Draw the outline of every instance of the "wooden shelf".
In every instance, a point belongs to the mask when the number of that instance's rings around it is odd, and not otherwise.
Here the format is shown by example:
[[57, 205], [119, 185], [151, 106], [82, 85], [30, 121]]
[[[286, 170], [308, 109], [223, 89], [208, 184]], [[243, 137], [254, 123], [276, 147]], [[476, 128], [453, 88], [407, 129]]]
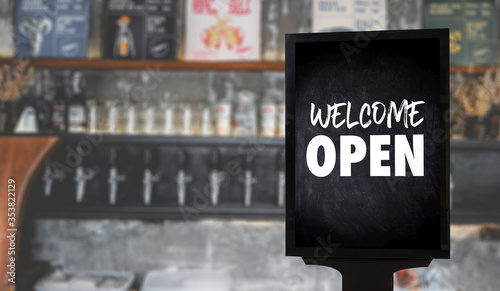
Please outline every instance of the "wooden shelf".
[[[148, 68], [153, 69], [180, 70], [217, 70], [270, 71], [285, 71], [285, 62], [199, 62], [177, 61], [138, 60], [126, 60], [106, 59], [102, 60], [70, 59], [33, 59], [32, 63], [35, 67], [52, 68], [104, 69], [144, 69]], [[477, 66], [472, 65], [468, 66], [450, 66], [450, 73], [482, 74], [491, 68], [496, 68], [499, 66], [489, 66], [485, 65]], [[12, 63], [13, 59], [9, 58], [0, 58], [0, 65]]]
[[[33, 59], [32, 63], [35, 67], [54, 68], [68, 68], [91, 69], [144, 69], [148, 68], [153, 69], [190, 70], [254, 70], [285, 71], [285, 66], [284, 62], [194, 62], [172, 61], [142, 60], [88, 60], [66, 59]], [[0, 65], [12, 63], [12, 59], [4, 58], [0, 60]]]
[[471, 65], [469, 66], [450, 66], [450, 73], [454, 73], [483, 74], [488, 70], [492, 68], [498, 68], [498, 66], [485, 66], [487, 65], [479, 66], [475, 66]]

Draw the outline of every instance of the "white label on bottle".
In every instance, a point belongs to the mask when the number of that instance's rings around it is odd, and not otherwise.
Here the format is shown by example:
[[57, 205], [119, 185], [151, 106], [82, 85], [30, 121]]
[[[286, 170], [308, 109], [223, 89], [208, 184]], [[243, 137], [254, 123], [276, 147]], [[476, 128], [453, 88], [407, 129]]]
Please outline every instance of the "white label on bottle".
[[173, 109], [169, 107], [165, 109], [165, 125], [164, 134], [166, 134], [170, 135], [174, 134], [174, 118]]
[[192, 113], [191, 108], [190, 106], [186, 106], [184, 109], [183, 120], [183, 134], [186, 135], [191, 135], [192, 133]]
[[69, 131], [72, 132], [83, 132], [84, 130], [85, 116], [85, 109], [83, 105], [70, 105], [68, 111], [69, 109]]
[[114, 133], [116, 132], [117, 118], [117, 109], [116, 107], [112, 105], [109, 109], [108, 114], [108, 132], [110, 133]]
[[205, 136], [210, 135], [212, 134], [211, 117], [211, 115], [210, 108], [206, 107], [208, 108], [203, 108], [202, 113], [202, 119], [201, 134]]
[[273, 103], [264, 103], [261, 107], [261, 128], [262, 136], [269, 137], [273, 137], [275, 136], [276, 128], [276, 114], [277, 106]]
[[135, 132], [135, 123], [136, 125], [135, 116], [135, 108], [134, 106], [130, 106], [128, 109], [127, 116], [127, 134], [134, 134]]
[[279, 107], [279, 112], [278, 117], [279, 115], [278, 132], [278, 136], [280, 137], [284, 137], [286, 133], [286, 110], [285, 105], [283, 102]]
[[230, 135], [231, 131], [231, 105], [230, 103], [222, 102], [224, 103], [219, 103], [217, 107], [217, 135], [223, 136], [227, 136]]
[[144, 127], [145, 134], [153, 134], [154, 120], [154, 108], [152, 107], [148, 107], [145, 112], [145, 129]]
[[96, 105], [91, 105], [89, 108], [89, 132], [90, 134], [94, 134], [96, 133], [97, 123], [97, 109]]

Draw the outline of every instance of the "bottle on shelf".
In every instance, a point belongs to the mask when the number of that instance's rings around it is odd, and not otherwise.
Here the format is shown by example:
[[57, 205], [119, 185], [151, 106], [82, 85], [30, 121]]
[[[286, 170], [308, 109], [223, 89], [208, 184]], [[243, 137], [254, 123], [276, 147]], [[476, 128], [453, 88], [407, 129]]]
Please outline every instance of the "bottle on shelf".
[[98, 105], [96, 101], [96, 100], [91, 99], [86, 102], [88, 116], [87, 117], [88, 122], [87, 125], [87, 132], [90, 134], [96, 134], [98, 130]]
[[263, 35], [267, 36], [266, 41], [263, 41], [263, 46], [262, 59], [265, 61], [278, 61], [279, 26], [278, 1], [268, 1], [268, 5], [267, 14], [263, 17], [265, 17], [265, 24], [263, 28]]
[[255, 136], [257, 133], [257, 112], [255, 103], [256, 97], [255, 93], [248, 90], [244, 90], [237, 93], [237, 99], [236, 108], [233, 117], [234, 122], [233, 135], [236, 136]]
[[80, 132], [84, 132], [87, 126], [85, 100], [84, 94], [85, 86], [85, 79], [82, 73], [78, 71], [76, 71], [71, 74], [71, 77], [69, 87], [69, 101], [67, 109], [68, 131], [74, 133]]
[[162, 133], [166, 135], [174, 135], [175, 133], [175, 102], [174, 102], [170, 92], [166, 91], [164, 95], [163, 101], [161, 107], [163, 111], [163, 121], [164, 121]]
[[226, 90], [224, 98], [219, 101], [216, 106], [216, 135], [221, 136], [227, 136], [231, 135], [232, 127], [232, 105], [234, 97], [234, 89], [232, 83], [227, 80], [225, 84]]
[[125, 126], [125, 131], [123, 131], [127, 134], [132, 135], [137, 133], [137, 107], [135, 103], [130, 101], [129, 101], [125, 103], [124, 108]]
[[200, 129], [199, 131], [200, 135], [205, 136], [209, 136], [213, 134], [212, 112], [211, 107], [207, 104], [201, 104], [199, 112], [200, 118]]
[[[280, 73], [271, 72], [265, 74], [267, 80], [269, 80], [270, 86], [265, 92], [261, 105], [261, 135], [267, 137], [285, 137], [285, 127], [286, 119], [284, 91], [285, 90], [278, 85], [283, 81], [283, 75]], [[273, 121], [275, 130], [273, 135], [271, 131]], [[270, 113], [268, 116], [264, 111], [275, 113], [272, 117]]]
[[65, 132], [67, 127], [66, 126], [66, 87], [63, 75], [56, 75], [54, 83], [55, 89], [55, 95], [52, 107], [52, 115], [51, 119], [52, 125], [52, 129], [56, 132]]
[[115, 134], [119, 133], [118, 129], [119, 121], [119, 116], [118, 112], [119, 110], [118, 106], [118, 102], [114, 100], [110, 100], [106, 101], [106, 107], [107, 117], [105, 127], [106, 125], [106, 132], [110, 134]]
[[143, 134], [150, 135], [155, 133], [155, 123], [156, 125], [155, 110], [156, 106], [154, 104], [150, 103], [146, 103], [143, 108]]
[[264, 137], [275, 137], [276, 133], [277, 105], [273, 95], [274, 94], [273, 90], [268, 90], [265, 94], [260, 106], [260, 135]]
[[191, 103], [187, 102], [181, 104], [180, 108], [182, 117], [180, 131], [181, 135], [185, 135], [188, 136], [193, 135], [193, 107]]

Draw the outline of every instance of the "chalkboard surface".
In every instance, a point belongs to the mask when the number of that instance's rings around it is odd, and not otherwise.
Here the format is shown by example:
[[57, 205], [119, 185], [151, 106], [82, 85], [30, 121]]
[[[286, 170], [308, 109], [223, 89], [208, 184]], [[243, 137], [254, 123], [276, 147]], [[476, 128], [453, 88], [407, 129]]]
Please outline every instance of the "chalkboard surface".
[[445, 117], [448, 89], [447, 29], [408, 32], [372, 32], [287, 35], [287, 42], [287, 146], [287, 255], [343, 257], [381, 257], [428, 258], [449, 256], [448, 181], [448, 153]]

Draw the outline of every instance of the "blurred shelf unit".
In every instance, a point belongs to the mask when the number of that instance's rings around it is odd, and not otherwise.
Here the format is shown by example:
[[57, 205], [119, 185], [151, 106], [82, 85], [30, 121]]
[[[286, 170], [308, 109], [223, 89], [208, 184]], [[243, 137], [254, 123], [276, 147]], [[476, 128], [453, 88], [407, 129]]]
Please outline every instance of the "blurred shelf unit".
[[[169, 70], [214, 70], [269, 71], [285, 71], [285, 62], [201, 62], [179, 61], [138, 60], [129, 60], [97, 59], [92, 60], [82, 59], [32, 59], [33, 66], [43, 68], [67, 68], [90, 69], [142, 69], [149, 68]], [[471, 66], [450, 66], [450, 73], [458, 73], [481, 74], [492, 68], [498, 68], [498, 66], [479, 65], [481, 66], [469, 65]], [[9, 58], [0, 58], [0, 65], [12, 63], [13, 59]]]
[[116, 134], [98, 134], [76, 133], [44, 134], [22, 134], [0, 133], [0, 137], [7, 137], [11, 136], [22, 137], [53, 136], [60, 136], [64, 142], [79, 142], [83, 140], [93, 141], [97, 144], [116, 144], [162, 146], [160, 145], [181, 146], [235, 146], [250, 145], [266, 147], [285, 147], [285, 137], [279, 137], [243, 136], [239, 137], [233, 136], [210, 136], [192, 135], [188, 136], [172, 135], [138, 135]]
[[[45, 68], [67, 68], [90, 69], [143, 69], [150, 68], [155, 69], [178, 70], [239, 70], [244, 71], [248, 70], [269, 71], [285, 71], [285, 63], [281, 62], [198, 62], [143, 60], [113, 60], [109, 59], [101, 60], [95, 60], [59, 59], [32, 59], [32, 65], [36, 67]], [[12, 63], [14, 59], [4, 58], [0, 58], [0, 65]]]
[[500, 152], [500, 140], [451, 140], [450, 144], [450, 148], [451, 150], [462, 151], [496, 151]]

